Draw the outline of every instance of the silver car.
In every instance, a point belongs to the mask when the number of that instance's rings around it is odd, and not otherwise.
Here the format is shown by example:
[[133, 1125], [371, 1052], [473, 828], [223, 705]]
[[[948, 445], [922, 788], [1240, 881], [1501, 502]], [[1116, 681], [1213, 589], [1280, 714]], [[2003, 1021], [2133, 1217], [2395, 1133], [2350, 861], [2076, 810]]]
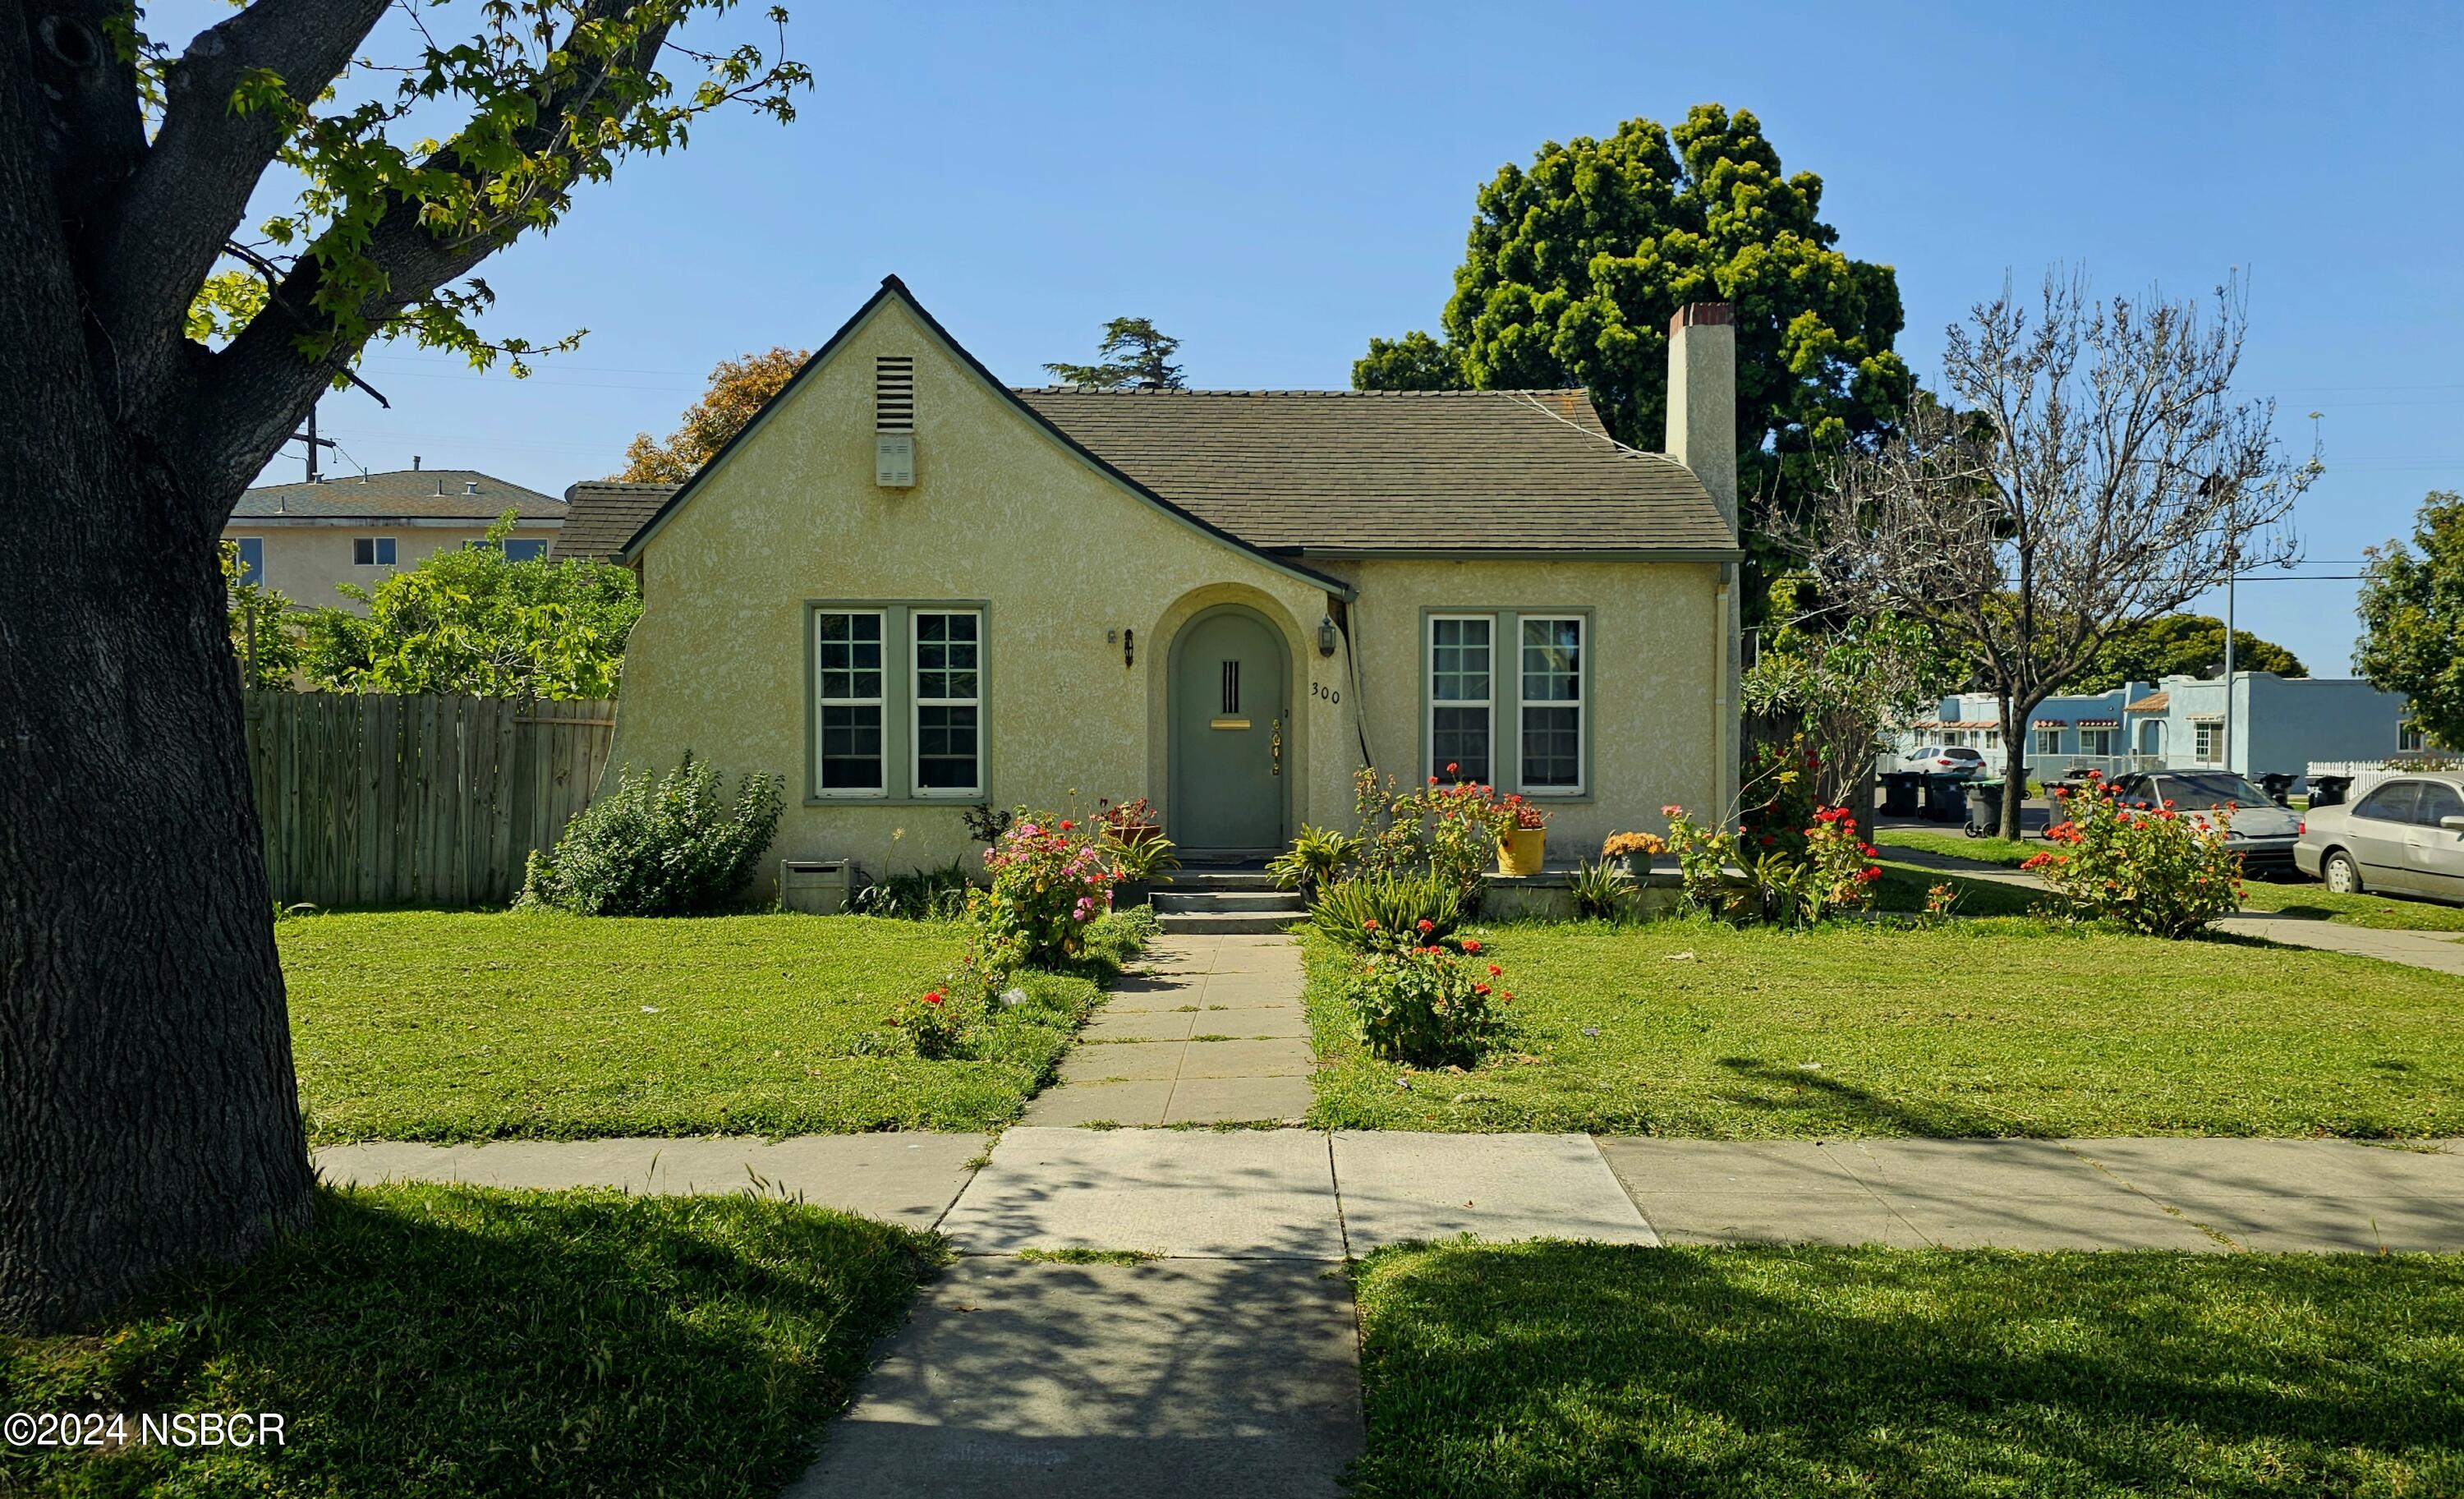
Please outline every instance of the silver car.
[[2414, 775], [2385, 781], [2351, 804], [2310, 808], [2304, 817], [2295, 854], [2297, 866], [2338, 893], [2401, 893], [2464, 902], [2464, 778], [2443, 775]]
[[2276, 804], [2265, 791], [2240, 775], [2221, 770], [2165, 770], [2128, 774], [2113, 779], [2113, 788], [2125, 805], [2143, 807], [2168, 806], [2184, 814], [2208, 814], [2231, 806], [2225, 840], [2228, 849], [2241, 855], [2243, 871], [2254, 874], [2288, 872], [2298, 865], [2297, 847], [2302, 825], [2293, 812]]

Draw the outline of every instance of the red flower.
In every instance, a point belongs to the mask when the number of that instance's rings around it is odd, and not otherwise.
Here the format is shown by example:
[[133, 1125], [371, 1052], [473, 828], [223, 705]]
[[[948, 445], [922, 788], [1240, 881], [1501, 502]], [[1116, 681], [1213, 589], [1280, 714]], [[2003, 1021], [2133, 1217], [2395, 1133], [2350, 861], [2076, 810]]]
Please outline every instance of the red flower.
[[1439, 783], [1439, 778], [1433, 775], [1428, 778], [1428, 784], [1435, 786]]
[[1460, 945], [1466, 954], [1478, 954], [1482, 949], [1482, 944], [1476, 938], [1464, 938]]
[[1459, 774], [1459, 762], [1449, 762], [1445, 768], [1448, 775], [1455, 775]]
[[1487, 971], [1491, 977], [1496, 977], [1502, 975], [1502, 970], [1500, 966], [1494, 963], [1487, 965]]
[[1485, 997], [1490, 993], [1489, 985], [1475, 982], [1472, 986], [1472, 992], [1477, 995]]
[[1374, 931], [1378, 929], [1379, 924], [1375, 918], [1364, 920], [1363, 925], [1363, 929], [1369, 931]]
[[1072, 829], [1075, 825], [1073, 821], [1067, 820], [1063, 820], [1058, 825], [1061, 830], [1066, 832]]
[[923, 998], [924, 1003], [935, 1005], [943, 1004], [946, 996], [940, 991], [935, 990], [927, 993]]
[[1434, 932], [1434, 922], [1426, 917], [1417, 921], [1417, 929], [1423, 934]]

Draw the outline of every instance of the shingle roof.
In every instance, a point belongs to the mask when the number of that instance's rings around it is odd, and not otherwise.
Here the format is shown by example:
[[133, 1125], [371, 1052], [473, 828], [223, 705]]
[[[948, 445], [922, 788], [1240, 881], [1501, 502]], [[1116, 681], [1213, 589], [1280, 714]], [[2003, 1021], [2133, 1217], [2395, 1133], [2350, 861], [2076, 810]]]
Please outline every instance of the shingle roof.
[[554, 560], [583, 558], [612, 562], [632, 537], [675, 491], [678, 485], [606, 480], [575, 482], [564, 491], [569, 511], [550, 552]]
[[[475, 471], [418, 469], [335, 478], [323, 482], [266, 486], [246, 490], [233, 512], [234, 518], [347, 518], [391, 517], [472, 519], [484, 525], [511, 507], [517, 510], [522, 520], [561, 521], [566, 514], [566, 502]], [[476, 495], [467, 492], [471, 484], [478, 486]]]
[[1358, 391], [1111, 391], [1074, 386], [1017, 389], [1018, 398], [1091, 452], [1161, 496], [1256, 547], [1304, 552], [1732, 550], [1737, 540], [1692, 473], [1668, 457], [1622, 449], [1610, 440], [1588, 396], [1581, 390], [1409, 392]]

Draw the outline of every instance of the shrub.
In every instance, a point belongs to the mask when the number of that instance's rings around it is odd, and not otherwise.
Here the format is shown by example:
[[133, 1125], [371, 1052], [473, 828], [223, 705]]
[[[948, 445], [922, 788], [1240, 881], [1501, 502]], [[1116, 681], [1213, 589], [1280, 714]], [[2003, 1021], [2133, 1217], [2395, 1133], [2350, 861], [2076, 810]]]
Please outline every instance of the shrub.
[[1743, 796], [1748, 800], [1740, 814], [1740, 848], [1750, 860], [1768, 852], [1795, 863], [1804, 859], [1807, 836], [1816, 810], [1815, 781], [1821, 762], [1800, 732], [1784, 744], [1759, 742], [1750, 749], [1745, 770]]
[[1357, 948], [1371, 946], [1380, 933], [1427, 932], [1441, 937], [1453, 932], [1462, 920], [1463, 902], [1457, 887], [1442, 877], [1425, 872], [1406, 875], [1364, 875], [1337, 881], [1321, 889], [1310, 917], [1313, 928], [1340, 942]]
[[1501, 837], [1515, 825], [1516, 811], [1487, 785], [1458, 782], [1443, 785], [1433, 776], [1424, 787], [1402, 793], [1391, 777], [1381, 782], [1374, 770], [1364, 769], [1355, 776], [1355, 805], [1362, 831], [1357, 865], [1366, 875], [1394, 877], [1426, 874], [1449, 884], [1462, 903], [1476, 908], [1483, 892], [1483, 876], [1494, 861]]
[[1421, 941], [1383, 941], [1370, 949], [1345, 980], [1341, 993], [1353, 1011], [1359, 1038], [1375, 1055], [1415, 1066], [1470, 1065], [1503, 1025], [1497, 1007], [1511, 1002], [1513, 995], [1496, 988], [1501, 969], [1480, 958], [1478, 942], [1466, 940], [1460, 955], [1423, 934]]
[[965, 1019], [945, 990], [935, 989], [900, 1003], [888, 1023], [897, 1029], [917, 1057], [928, 1060], [940, 1060], [959, 1055], [964, 1046]]
[[613, 792], [592, 803], [571, 820], [552, 854], [533, 852], [519, 903], [594, 915], [667, 916], [711, 912], [726, 908], [743, 889], [774, 834], [781, 813], [781, 782], [774, 776], [747, 775], [731, 802], [714, 767], [688, 752], [678, 769], [657, 779], [627, 767]]
[[1339, 830], [1315, 827], [1305, 823], [1291, 848], [1269, 863], [1265, 871], [1281, 889], [1298, 889], [1312, 899], [1316, 892], [1336, 880], [1359, 856], [1363, 840]]
[[2031, 856], [2021, 867], [2041, 876], [2073, 919], [2106, 921], [2147, 935], [2169, 937], [2190, 937], [2236, 908], [2243, 890], [2237, 857], [2225, 844], [2233, 807], [2184, 816], [2169, 801], [2144, 811], [2125, 807], [2101, 775], [2091, 772], [2088, 786], [2079, 791], [2056, 791], [2067, 818], [2046, 832], [2057, 849]]
[[1579, 864], [1570, 878], [1569, 886], [1576, 915], [1582, 917], [1614, 920], [1626, 913], [1638, 888], [1631, 874], [1617, 864], [1585, 862]]
[[1736, 834], [1696, 824], [1681, 806], [1672, 805], [1661, 808], [1670, 825], [1666, 844], [1679, 865], [1683, 898], [1690, 909], [1719, 917], [1731, 915], [1740, 895], [1724, 872], [1737, 862]]
[[1772, 851], [1757, 855], [1749, 871], [1761, 917], [1784, 926], [1809, 925], [1844, 911], [1860, 909], [1869, 904], [1881, 870], [1873, 860], [1878, 850], [1859, 838], [1855, 818], [1843, 807], [1823, 807], [1795, 839], [1802, 851], [1793, 858]]
[[1159, 879], [1170, 881], [1172, 871], [1180, 868], [1176, 844], [1152, 830], [1125, 838], [1116, 829], [1107, 827], [1102, 839], [1105, 855], [1116, 882], [1151, 883]]
[[980, 960], [989, 973], [1005, 974], [1023, 966], [1047, 967], [1081, 954], [1086, 929], [1107, 911], [1112, 873], [1095, 826], [1022, 809], [983, 859], [992, 878], [990, 890], [978, 892], [969, 903], [982, 941]]

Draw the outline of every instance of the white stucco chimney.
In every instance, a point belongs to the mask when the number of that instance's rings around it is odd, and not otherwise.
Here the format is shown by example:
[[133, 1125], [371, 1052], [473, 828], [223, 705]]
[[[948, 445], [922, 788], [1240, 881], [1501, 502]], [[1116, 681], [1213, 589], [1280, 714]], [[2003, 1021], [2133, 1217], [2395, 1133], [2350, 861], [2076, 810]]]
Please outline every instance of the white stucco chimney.
[[1670, 320], [1666, 452], [1695, 474], [1733, 531], [1738, 521], [1736, 442], [1736, 365], [1731, 306], [1725, 302], [1694, 302], [1680, 309]]

